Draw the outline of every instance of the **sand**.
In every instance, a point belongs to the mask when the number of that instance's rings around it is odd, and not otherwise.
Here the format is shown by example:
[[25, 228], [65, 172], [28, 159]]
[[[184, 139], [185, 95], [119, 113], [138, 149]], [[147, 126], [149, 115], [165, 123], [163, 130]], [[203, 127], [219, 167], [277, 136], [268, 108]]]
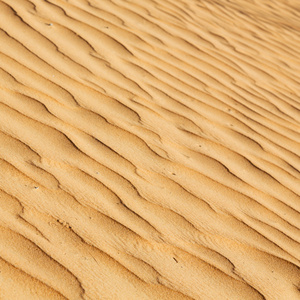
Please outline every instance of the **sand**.
[[0, 299], [93, 299], [219, 299], [239, 300], [254, 299], [287, 300], [300, 299], [300, 4], [297, 0], [10, 0], [0, 0]]

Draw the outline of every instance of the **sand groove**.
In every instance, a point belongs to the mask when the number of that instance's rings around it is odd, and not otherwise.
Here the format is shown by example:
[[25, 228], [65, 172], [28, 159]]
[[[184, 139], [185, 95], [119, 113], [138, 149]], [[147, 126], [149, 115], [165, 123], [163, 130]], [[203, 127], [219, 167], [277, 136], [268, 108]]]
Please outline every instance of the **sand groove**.
[[299, 4], [292, 0], [229, 1], [223, 0], [98, 0], [0, 0], [0, 299], [300, 299], [300, 100]]

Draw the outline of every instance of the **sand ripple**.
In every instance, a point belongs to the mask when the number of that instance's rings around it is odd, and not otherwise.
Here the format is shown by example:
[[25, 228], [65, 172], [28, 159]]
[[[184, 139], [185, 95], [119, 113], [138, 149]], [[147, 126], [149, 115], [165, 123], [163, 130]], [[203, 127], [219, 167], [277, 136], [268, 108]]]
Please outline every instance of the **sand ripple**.
[[0, 0], [0, 299], [221, 299], [300, 299], [300, 64], [300, 7], [297, 1], [279, 0], [246, 1], [206, 0]]

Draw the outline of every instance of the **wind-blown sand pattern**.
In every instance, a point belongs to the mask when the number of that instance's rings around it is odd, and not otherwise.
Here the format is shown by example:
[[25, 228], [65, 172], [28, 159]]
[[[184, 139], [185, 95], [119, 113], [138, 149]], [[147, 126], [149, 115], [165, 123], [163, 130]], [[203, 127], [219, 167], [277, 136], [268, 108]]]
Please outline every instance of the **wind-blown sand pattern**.
[[95, 0], [0, 0], [0, 292], [0, 299], [240, 299], [300, 299], [300, 158], [300, 4], [295, 0]]

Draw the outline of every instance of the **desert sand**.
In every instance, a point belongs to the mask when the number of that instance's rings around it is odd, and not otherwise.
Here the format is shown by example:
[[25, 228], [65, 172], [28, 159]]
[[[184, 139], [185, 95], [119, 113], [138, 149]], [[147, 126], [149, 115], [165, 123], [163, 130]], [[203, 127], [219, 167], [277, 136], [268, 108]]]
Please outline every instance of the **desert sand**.
[[168, 299], [241, 300], [252, 299], [289, 300], [300, 299], [300, 14], [299, 0], [35, 0], [0, 0], [0, 299], [75, 299]]

